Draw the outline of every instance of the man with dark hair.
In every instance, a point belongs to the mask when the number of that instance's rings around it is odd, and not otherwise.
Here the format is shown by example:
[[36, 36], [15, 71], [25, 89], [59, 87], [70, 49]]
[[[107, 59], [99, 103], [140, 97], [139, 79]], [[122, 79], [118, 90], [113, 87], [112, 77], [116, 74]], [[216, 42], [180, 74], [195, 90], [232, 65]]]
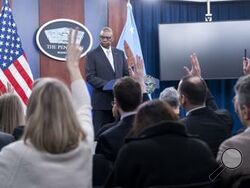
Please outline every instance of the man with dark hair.
[[[231, 148], [236, 149], [242, 154], [236, 158], [230, 158], [230, 162], [234, 163], [241, 160], [242, 162], [238, 168], [234, 169], [225, 169], [222, 174], [225, 181], [231, 185], [232, 185], [232, 181], [241, 176], [250, 175], [250, 160], [249, 162], [250, 154], [250, 125], [250, 60], [246, 58], [243, 62], [243, 71], [246, 75], [239, 78], [234, 88], [235, 92], [235, 96], [233, 101], [235, 110], [239, 118], [242, 123], [246, 128], [243, 132], [228, 139], [223, 142], [220, 147], [217, 157], [217, 162], [221, 162], [223, 154], [226, 150]], [[249, 176], [248, 178], [248, 188], [249, 186]]]
[[129, 77], [125, 77], [118, 79], [113, 88], [114, 98], [114, 102], [116, 105], [121, 116], [120, 121], [114, 126], [102, 133], [99, 137], [97, 141], [96, 154], [102, 154], [110, 161], [114, 162], [119, 151], [124, 142], [125, 138], [131, 129], [135, 115], [137, 107], [139, 106], [142, 101], [142, 90], [141, 86], [138, 82], [133, 79]]
[[204, 80], [200, 76], [200, 69], [198, 59], [194, 53], [191, 57], [192, 70], [190, 71], [186, 68], [188, 75], [183, 78], [180, 82], [178, 88], [179, 95], [180, 99], [180, 103], [186, 111], [186, 117], [181, 120], [181, 121], [186, 127], [189, 133], [198, 136], [209, 145], [211, 149], [215, 156], [216, 156], [218, 149], [220, 144], [231, 135], [231, 130], [233, 121], [228, 111], [224, 110], [220, 110], [216, 108], [217, 105], [213, 104], [213, 98], [208, 89]]
[[113, 40], [113, 33], [112, 29], [108, 27], [104, 27], [100, 33], [100, 44], [98, 47], [87, 54], [86, 71], [86, 77], [87, 81], [93, 88], [93, 93], [91, 97], [92, 101], [93, 113], [93, 121], [95, 132], [96, 134], [99, 129], [104, 123], [112, 122], [114, 119], [112, 115], [112, 108], [111, 103], [113, 99], [112, 91], [104, 91], [103, 87], [111, 80], [117, 79], [122, 77], [128, 75], [128, 69], [127, 64], [124, 53], [121, 50], [111, 47], [111, 44]]

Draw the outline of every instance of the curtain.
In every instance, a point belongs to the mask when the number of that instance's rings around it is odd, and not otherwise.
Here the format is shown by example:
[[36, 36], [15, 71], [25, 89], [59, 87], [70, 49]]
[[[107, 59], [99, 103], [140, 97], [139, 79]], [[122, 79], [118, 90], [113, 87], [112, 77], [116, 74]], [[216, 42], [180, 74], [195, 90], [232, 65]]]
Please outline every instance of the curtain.
[[[133, 7], [133, 11], [137, 27], [141, 43], [144, 60], [147, 73], [159, 79], [160, 66], [159, 63], [159, 51], [158, 28], [158, 24], [171, 23], [204, 22], [206, 11], [206, 3], [188, 2], [178, 2], [162, 0], [149, 1], [145, 0], [130, 0]], [[234, 94], [233, 87], [237, 79], [229, 79], [225, 80], [206, 80], [209, 88], [213, 94], [219, 107], [227, 109], [231, 112], [234, 120], [234, 124], [233, 133], [237, 131], [242, 126], [237, 116], [234, 111], [232, 100]], [[242, 1], [237, 1], [233, 2], [211, 2], [211, 12], [213, 15], [213, 21], [245, 20], [250, 19], [250, 2]], [[166, 87], [171, 86], [177, 87], [178, 81], [161, 82], [160, 83], [160, 89], [156, 91], [153, 95], [154, 98], [158, 97], [160, 92]], [[187, 59], [187, 66], [189, 62]]]

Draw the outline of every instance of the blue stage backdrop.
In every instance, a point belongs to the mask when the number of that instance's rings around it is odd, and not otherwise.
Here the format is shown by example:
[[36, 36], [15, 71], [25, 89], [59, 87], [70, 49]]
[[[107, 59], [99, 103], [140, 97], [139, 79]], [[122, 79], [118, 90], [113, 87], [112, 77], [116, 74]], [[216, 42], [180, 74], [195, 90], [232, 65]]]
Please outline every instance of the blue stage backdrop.
[[[136, 23], [140, 38], [147, 73], [159, 78], [159, 60], [158, 24], [171, 23], [203, 22], [206, 12], [206, 3], [184, 2], [169, 2], [164, 0], [156, 1], [132, 0], [131, 2]], [[250, 20], [250, 2], [239, 1], [235, 2], [211, 2], [211, 12], [213, 15], [213, 21], [243, 20]], [[242, 127], [237, 116], [234, 111], [232, 100], [234, 94], [233, 87], [236, 81], [232, 79], [230, 80], [211, 80], [207, 81], [208, 86], [215, 97], [219, 107], [228, 109], [232, 113], [234, 120], [234, 127], [233, 131], [234, 133]], [[160, 91], [166, 87], [173, 85], [177, 87], [177, 81], [172, 81], [170, 82], [161, 82], [161, 89], [155, 92], [154, 97], [158, 97]], [[187, 64], [190, 62], [187, 58]]]

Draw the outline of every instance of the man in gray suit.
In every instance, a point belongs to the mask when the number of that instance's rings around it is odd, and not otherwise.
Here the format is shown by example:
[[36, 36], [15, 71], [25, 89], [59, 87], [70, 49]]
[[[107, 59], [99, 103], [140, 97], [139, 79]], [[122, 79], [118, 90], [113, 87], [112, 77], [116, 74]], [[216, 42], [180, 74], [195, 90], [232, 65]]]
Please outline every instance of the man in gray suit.
[[238, 168], [234, 169], [228, 169], [228, 168], [223, 171], [223, 178], [225, 182], [231, 184], [231, 181], [234, 181], [237, 177], [246, 175], [250, 175], [250, 146], [249, 148], [250, 142], [250, 60], [246, 58], [243, 62], [243, 71], [246, 75], [239, 78], [234, 88], [235, 89], [234, 106], [236, 112], [243, 125], [247, 126], [246, 127], [245, 131], [224, 141], [221, 145], [217, 157], [217, 161], [221, 161], [223, 154], [227, 149], [233, 148], [238, 150], [242, 154], [237, 158], [228, 158], [229, 162], [234, 163], [241, 159], [242, 159], [242, 162]]
[[93, 88], [92, 100], [93, 112], [93, 121], [95, 132], [96, 133], [101, 126], [105, 123], [112, 122], [114, 119], [112, 115], [112, 107], [111, 103], [113, 99], [112, 88], [109, 92], [102, 89], [110, 80], [114, 80], [122, 77], [128, 75], [128, 68], [124, 53], [122, 51], [115, 48], [111, 47], [111, 44], [113, 40], [113, 34], [112, 29], [108, 27], [104, 27], [100, 33], [100, 44], [98, 47], [87, 54], [86, 71], [86, 77], [87, 81]]

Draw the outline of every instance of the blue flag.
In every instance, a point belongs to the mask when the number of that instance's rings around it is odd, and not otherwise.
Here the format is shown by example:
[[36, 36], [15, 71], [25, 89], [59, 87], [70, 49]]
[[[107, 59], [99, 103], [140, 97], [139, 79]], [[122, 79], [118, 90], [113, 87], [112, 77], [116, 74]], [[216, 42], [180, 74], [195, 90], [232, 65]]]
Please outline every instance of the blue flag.
[[139, 56], [143, 59], [143, 57], [140, 42], [139, 37], [136, 26], [132, 10], [132, 6], [129, 1], [127, 4], [127, 19], [124, 27], [117, 45], [117, 48], [123, 50], [124, 52], [124, 41], [126, 40], [134, 55], [138, 55]]

